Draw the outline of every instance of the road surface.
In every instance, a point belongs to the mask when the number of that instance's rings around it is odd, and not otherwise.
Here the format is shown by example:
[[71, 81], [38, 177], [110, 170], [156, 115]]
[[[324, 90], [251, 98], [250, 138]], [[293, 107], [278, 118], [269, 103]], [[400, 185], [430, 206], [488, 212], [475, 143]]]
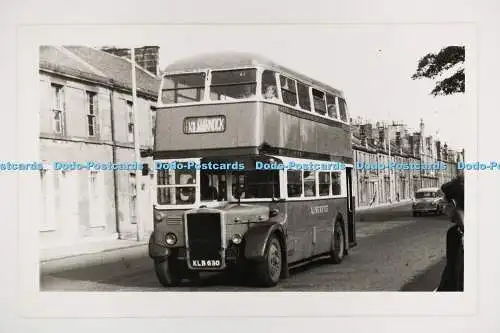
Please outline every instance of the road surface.
[[409, 205], [390, 208], [379, 208], [364, 212], [358, 212], [357, 232], [358, 246], [351, 251], [341, 264], [333, 265], [321, 258], [291, 270], [291, 276], [272, 288], [259, 288], [252, 286], [251, 282], [235, 279], [230, 274], [204, 274], [200, 280], [192, 283], [188, 282], [179, 287], [166, 289], [159, 284], [156, 278], [151, 261], [146, 252], [136, 258], [124, 259], [118, 255], [115, 263], [41, 275], [40, 285], [41, 291], [224, 291], [400, 291], [432, 291], [437, 286], [444, 261], [446, 231], [451, 225], [444, 216], [411, 217]]

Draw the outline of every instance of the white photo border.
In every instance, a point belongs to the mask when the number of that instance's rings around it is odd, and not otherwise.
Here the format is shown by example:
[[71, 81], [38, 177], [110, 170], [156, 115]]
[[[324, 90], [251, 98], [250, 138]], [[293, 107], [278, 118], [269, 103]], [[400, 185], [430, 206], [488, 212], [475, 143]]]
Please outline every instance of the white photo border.
[[[37, 172], [18, 173], [20, 195], [18, 236], [19, 292], [22, 312], [25, 317], [36, 318], [96, 318], [125, 317], [129, 318], [208, 317], [308, 317], [437, 316], [475, 315], [478, 310], [478, 222], [467, 226], [465, 260], [465, 289], [464, 293], [400, 292], [272, 292], [237, 292], [233, 293], [219, 292], [115, 292], [111, 293], [89, 292], [39, 292], [39, 236], [37, 224], [40, 215], [39, 184]], [[32, 25], [19, 27], [18, 32], [18, 135], [19, 149], [18, 160], [23, 161], [40, 160], [38, 112], [40, 108], [38, 66], [38, 46], [43, 45], [103, 45], [109, 41], [135, 45], [156, 44], [161, 37], [161, 29], [168, 29], [170, 25], [146, 26], [80, 26], [63, 25], [53, 26]], [[466, 53], [468, 64], [466, 71], [466, 92], [473, 101], [470, 114], [475, 114], [470, 123], [473, 130], [478, 128], [477, 67], [478, 44], [472, 39]], [[465, 220], [478, 220], [478, 173], [466, 174], [466, 199]], [[465, 148], [468, 160], [478, 160], [478, 133], [471, 131], [470, 145]], [[470, 27], [473, 37], [478, 32], [474, 23], [461, 23]]]

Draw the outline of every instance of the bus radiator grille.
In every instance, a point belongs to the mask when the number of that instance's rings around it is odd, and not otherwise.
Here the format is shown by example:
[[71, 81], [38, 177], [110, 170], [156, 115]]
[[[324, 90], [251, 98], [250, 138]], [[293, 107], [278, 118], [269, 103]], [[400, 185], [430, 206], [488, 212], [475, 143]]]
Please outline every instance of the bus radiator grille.
[[220, 252], [222, 247], [222, 230], [220, 214], [216, 213], [199, 213], [197, 214], [189, 214], [187, 217], [187, 235], [189, 254], [190, 260], [222, 260]]

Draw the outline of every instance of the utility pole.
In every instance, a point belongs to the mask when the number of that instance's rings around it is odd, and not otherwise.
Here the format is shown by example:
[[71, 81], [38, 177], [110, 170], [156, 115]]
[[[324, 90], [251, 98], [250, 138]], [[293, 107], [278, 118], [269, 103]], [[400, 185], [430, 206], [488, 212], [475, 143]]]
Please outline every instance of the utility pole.
[[[132, 67], [131, 71], [132, 91], [132, 102], [133, 126], [135, 161], [141, 165], [139, 132], [138, 119], [139, 121], [138, 112], [136, 78], [135, 50], [133, 46], [131, 49], [131, 63]], [[140, 203], [141, 193], [140, 181], [139, 180], [141, 174], [137, 168], [135, 171], [135, 188], [136, 196], [135, 205], [136, 215], [137, 241], [141, 241], [143, 238], [143, 232], [140, 209], [141, 207]]]

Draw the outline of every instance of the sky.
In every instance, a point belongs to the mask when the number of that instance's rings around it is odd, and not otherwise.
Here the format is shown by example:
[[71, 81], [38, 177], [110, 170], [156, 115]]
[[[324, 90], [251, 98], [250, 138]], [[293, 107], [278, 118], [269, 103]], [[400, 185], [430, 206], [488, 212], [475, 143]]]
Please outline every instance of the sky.
[[428, 79], [412, 80], [411, 75], [415, 72], [419, 59], [429, 52], [437, 52], [447, 45], [466, 45], [466, 60], [474, 51], [474, 32], [470, 26], [445, 24], [431, 25], [395, 25], [235, 25], [173, 26], [163, 30], [162, 39], [169, 42], [160, 43], [160, 68], [164, 69], [169, 63], [184, 57], [201, 53], [231, 50], [259, 53], [285, 66], [344, 91], [352, 118], [360, 116], [373, 121], [395, 120], [407, 124], [410, 130], [417, 130], [422, 117], [425, 124], [424, 135], [432, 135], [447, 143], [452, 148], [467, 148], [476, 132], [470, 125], [470, 117], [476, 117], [476, 105], [467, 80], [468, 71], [476, 64], [466, 62], [466, 94], [435, 97], [429, 94], [434, 86], [434, 81]]

